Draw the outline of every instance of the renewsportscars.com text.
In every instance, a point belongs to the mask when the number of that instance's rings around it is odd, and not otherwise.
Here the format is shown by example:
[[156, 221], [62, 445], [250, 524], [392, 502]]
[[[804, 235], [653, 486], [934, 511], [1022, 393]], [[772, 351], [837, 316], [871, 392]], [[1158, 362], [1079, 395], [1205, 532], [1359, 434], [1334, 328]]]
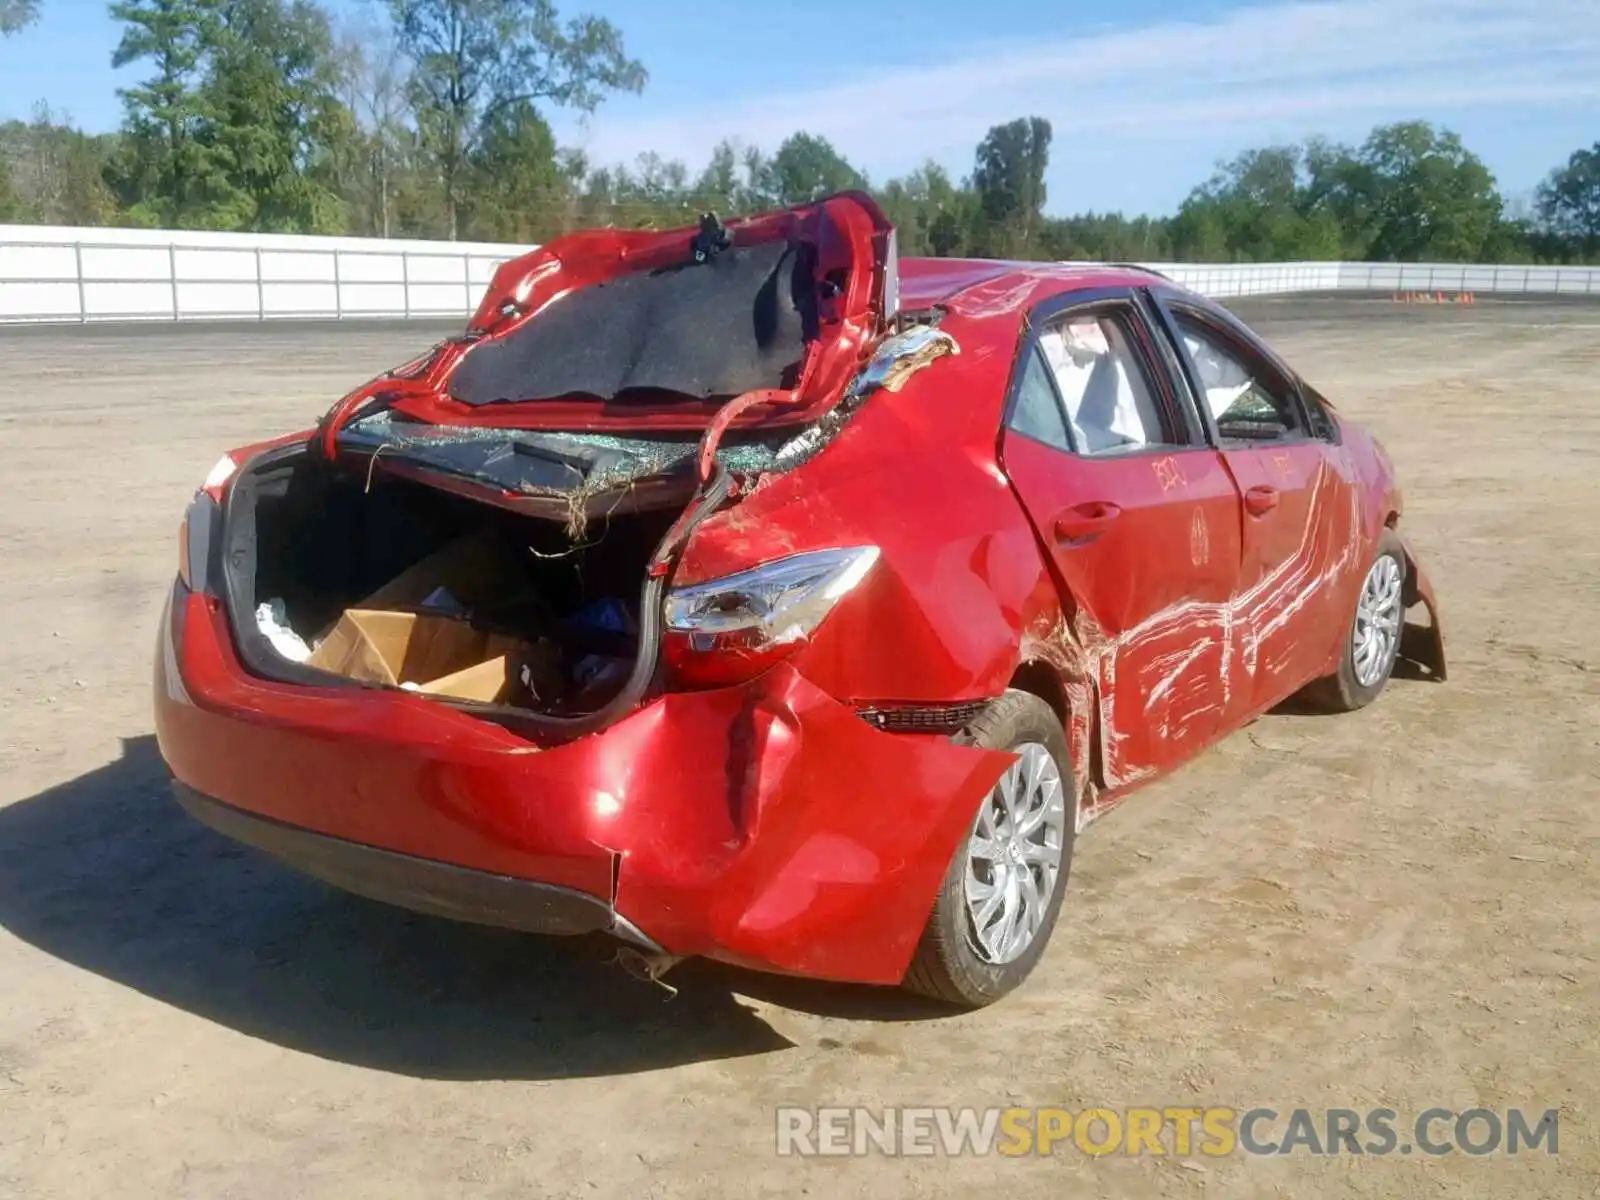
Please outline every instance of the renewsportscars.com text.
[[841, 1107], [780, 1107], [776, 1114], [776, 1151], [783, 1156], [1044, 1156], [1062, 1152], [1094, 1155], [1205, 1157], [1291, 1155], [1332, 1156], [1559, 1154], [1559, 1111], [1428, 1108], [1408, 1117], [1392, 1109], [1232, 1107], [1027, 1108]]

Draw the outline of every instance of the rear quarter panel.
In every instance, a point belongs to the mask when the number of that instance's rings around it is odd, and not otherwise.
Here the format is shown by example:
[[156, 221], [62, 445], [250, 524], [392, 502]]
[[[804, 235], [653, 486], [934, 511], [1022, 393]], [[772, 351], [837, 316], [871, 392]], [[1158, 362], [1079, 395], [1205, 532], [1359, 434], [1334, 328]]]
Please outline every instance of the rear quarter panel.
[[1054, 624], [1058, 601], [1033, 531], [995, 457], [997, 433], [1010, 356], [952, 319], [945, 325], [963, 348], [914, 375], [899, 393], [879, 392], [869, 398], [841, 433], [814, 458], [787, 473], [769, 476], [744, 500], [701, 525], [686, 551], [674, 582], [695, 583], [806, 550], [870, 544], [880, 547], [881, 559], [861, 587], [837, 607], [794, 661], [803, 674], [841, 701], [937, 703], [999, 694], [1017, 668], [1025, 629]]

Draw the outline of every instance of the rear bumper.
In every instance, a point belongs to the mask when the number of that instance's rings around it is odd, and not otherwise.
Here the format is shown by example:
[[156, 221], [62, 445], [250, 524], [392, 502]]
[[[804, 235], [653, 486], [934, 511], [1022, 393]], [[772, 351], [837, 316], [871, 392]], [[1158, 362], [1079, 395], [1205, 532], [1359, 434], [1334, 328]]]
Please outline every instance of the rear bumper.
[[172, 783], [175, 799], [191, 816], [230, 839], [258, 849], [303, 872], [349, 892], [435, 916], [546, 935], [612, 934], [654, 953], [661, 949], [599, 898], [562, 887], [485, 872], [395, 852], [313, 832], [238, 809], [207, 796], [179, 782]]
[[342, 887], [426, 911], [548, 932], [606, 929], [674, 955], [702, 955], [760, 969], [857, 982], [897, 983], [909, 963], [948, 863], [979, 804], [1014, 756], [954, 744], [942, 736], [881, 733], [785, 664], [740, 687], [663, 695], [599, 734], [543, 749], [500, 726], [399, 689], [311, 688], [253, 678], [239, 664], [219, 602], [177, 586], [160, 635], [154, 681], [156, 731], [163, 756], [203, 820]]

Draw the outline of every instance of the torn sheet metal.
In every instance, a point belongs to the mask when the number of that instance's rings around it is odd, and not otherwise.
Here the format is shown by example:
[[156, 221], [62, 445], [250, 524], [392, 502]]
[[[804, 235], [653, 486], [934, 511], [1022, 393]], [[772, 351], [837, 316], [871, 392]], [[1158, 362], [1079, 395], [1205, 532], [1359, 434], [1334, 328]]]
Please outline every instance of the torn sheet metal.
[[864, 396], [879, 388], [892, 392], [899, 392], [909, 378], [941, 357], [960, 353], [959, 345], [951, 334], [934, 327], [920, 326], [885, 338], [878, 346], [866, 368], [857, 376], [846, 393], [847, 397]]
[[869, 363], [852, 381], [838, 405], [820, 418], [818, 422], [780, 447], [776, 452], [774, 466], [778, 469], [792, 469], [816, 453], [842, 429], [853, 411], [876, 390], [898, 393], [910, 378], [940, 358], [960, 354], [960, 346], [951, 334], [931, 326], [919, 326], [885, 338], [879, 345]]

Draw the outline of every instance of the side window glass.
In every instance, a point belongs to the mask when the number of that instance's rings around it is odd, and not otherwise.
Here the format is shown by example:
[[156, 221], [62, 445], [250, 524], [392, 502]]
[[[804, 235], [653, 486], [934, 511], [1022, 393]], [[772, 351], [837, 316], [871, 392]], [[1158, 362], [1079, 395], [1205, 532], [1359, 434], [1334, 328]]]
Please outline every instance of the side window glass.
[[1210, 411], [1220, 437], [1233, 440], [1276, 440], [1302, 431], [1291, 390], [1276, 374], [1255, 368], [1218, 336], [1193, 319], [1178, 315], [1177, 321], [1185, 348], [1201, 384], [1204, 400]]
[[1338, 440], [1338, 431], [1336, 422], [1324, 398], [1308, 386], [1302, 390], [1310, 421], [1312, 435], [1319, 439], [1332, 442]]
[[1014, 430], [1038, 441], [1064, 451], [1069, 451], [1071, 447], [1057, 395], [1038, 352], [1030, 346], [1023, 363], [1018, 398], [1009, 424]]
[[1162, 419], [1163, 410], [1123, 322], [1112, 314], [1073, 315], [1042, 330], [1039, 341], [1063, 399], [1074, 441], [1080, 452], [1089, 455], [1123, 452], [1174, 443]]

